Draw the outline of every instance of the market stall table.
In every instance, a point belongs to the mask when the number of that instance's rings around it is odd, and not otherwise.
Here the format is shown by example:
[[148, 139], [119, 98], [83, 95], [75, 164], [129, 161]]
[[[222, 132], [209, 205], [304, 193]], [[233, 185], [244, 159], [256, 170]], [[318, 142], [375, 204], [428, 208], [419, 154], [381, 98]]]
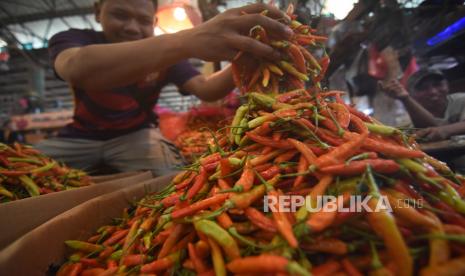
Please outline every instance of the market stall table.
[[453, 140], [449, 139], [447, 140], [437, 141], [435, 142], [421, 143], [420, 146], [422, 150], [430, 154], [439, 154], [450, 153], [457, 154], [465, 152], [465, 140]]

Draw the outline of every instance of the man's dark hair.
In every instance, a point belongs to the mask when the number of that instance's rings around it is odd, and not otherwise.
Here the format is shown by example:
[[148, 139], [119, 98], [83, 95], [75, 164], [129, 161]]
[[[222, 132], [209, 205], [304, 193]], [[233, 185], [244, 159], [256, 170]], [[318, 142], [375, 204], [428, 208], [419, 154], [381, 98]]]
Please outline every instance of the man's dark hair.
[[[151, 1], [154, 5], [156, 11], [158, 7], [158, 0], [151, 0]], [[109, 1], [107, 0], [98, 0], [98, 2], [101, 6], [105, 1]]]

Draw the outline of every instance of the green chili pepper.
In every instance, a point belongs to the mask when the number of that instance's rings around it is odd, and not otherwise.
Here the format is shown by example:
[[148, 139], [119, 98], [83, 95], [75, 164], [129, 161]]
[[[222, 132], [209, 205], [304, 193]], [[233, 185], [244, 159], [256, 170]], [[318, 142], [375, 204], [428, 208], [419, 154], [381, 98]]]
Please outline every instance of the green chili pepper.
[[264, 115], [255, 118], [249, 121], [247, 125], [249, 129], [253, 129], [261, 125], [267, 121], [270, 117], [270, 115]]
[[0, 194], [10, 198], [14, 198], [14, 194], [9, 191], [4, 187], [1, 184], [0, 186]]
[[398, 275], [412, 275], [413, 271], [413, 261], [406, 244], [398, 228], [392, 215], [384, 209], [376, 210], [381, 196], [379, 189], [376, 183], [370, 165], [367, 168], [367, 183], [370, 193], [373, 197], [368, 202], [368, 206], [374, 211], [368, 213], [368, 220], [377, 235], [382, 238], [387, 249], [388, 254], [394, 261], [398, 267], [402, 267], [402, 271]]
[[365, 123], [365, 124], [370, 132], [389, 136], [400, 133], [400, 130], [396, 129], [396, 128], [384, 125], [375, 124], [371, 123]]
[[213, 221], [205, 220], [194, 221], [194, 226], [196, 230], [206, 235], [216, 241], [223, 249], [227, 256], [231, 259], [240, 258], [240, 253], [239, 248], [236, 242], [229, 233]]
[[56, 164], [57, 163], [53, 161], [53, 162], [48, 163], [45, 165], [41, 167], [31, 170], [31, 173], [38, 173], [45, 172], [53, 168]]
[[[465, 203], [460, 197], [449, 193], [452, 191], [447, 191], [447, 187], [445, 191], [441, 191], [438, 193], [438, 197], [443, 201], [453, 208], [458, 212], [465, 214]], [[454, 188], [449, 188], [452, 189]]]
[[231, 124], [232, 129], [231, 130], [230, 141], [231, 143], [235, 142], [235, 135], [237, 132], [236, 126], [237, 127], [238, 127], [241, 121], [249, 110], [249, 106], [247, 105], [241, 105], [237, 110]]
[[64, 242], [67, 246], [73, 249], [82, 251], [87, 253], [91, 253], [98, 252], [102, 251], [105, 247], [101, 245], [98, 245], [86, 242], [75, 240], [68, 240]]
[[242, 134], [243, 134], [248, 127], [248, 119], [244, 117], [240, 122], [239, 124], [239, 128], [236, 131], [236, 133], [234, 137], [234, 142], [235, 140], [236, 145], [240, 145], [241, 139]]
[[425, 167], [411, 159], [403, 158], [401, 159], [397, 159], [396, 162], [397, 162], [405, 167], [409, 170], [416, 173], [426, 173], [427, 171], [427, 169]]
[[310, 81], [309, 80], [308, 76], [300, 72], [294, 67], [289, 63], [285, 61], [280, 61], [279, 65], [280, 65], [282, 69], [283, 69], [290, 74], [294, 76], [300, 80], [306, 81]]
[[13, 162], [21, 162], [35, 164], [39, 165], [43, 165], [43, 163], [39, 160], [30, 158], [12, 157], [8, 157], [7, 160]]
[[19, 176], [19, 178], [25, 188], [31, 196], [32, 197], [41, 195], [40, 194], [39, 188], [36, 184], [30, 177], [26, 175], [21, 175], [23, 176]]
[[112, 253], [109, 258], [112, 260], [115, 260], [116, 261], [121, 259], [123, 252], [123, 250], [121, 249], [119, 250], [118, 250]]

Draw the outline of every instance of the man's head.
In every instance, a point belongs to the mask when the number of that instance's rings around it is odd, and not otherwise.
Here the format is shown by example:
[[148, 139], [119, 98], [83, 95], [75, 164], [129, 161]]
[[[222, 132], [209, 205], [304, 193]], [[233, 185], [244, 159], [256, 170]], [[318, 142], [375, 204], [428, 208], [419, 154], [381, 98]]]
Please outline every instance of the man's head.
[[156, 22], [155, 14], [157, 7], [157, 0], [99, 0], [95, 5], [95, 11], [96, 19], [102, 26], [105, 37], [108, 41], [114, 43], [118, 42], [131, 41], [146, 38], [153, 35], [154, 25]]
[[422, 69], [413, 74], [409, 79], [407, 83], [407, 87], [412, 97], [416, 100], [422, 105], [433, 112], [437, 110], [445, 110], [447, 103], [447, 96], [449, 92], [449, 86], [447, 81], [441, 71], [428, 69]]

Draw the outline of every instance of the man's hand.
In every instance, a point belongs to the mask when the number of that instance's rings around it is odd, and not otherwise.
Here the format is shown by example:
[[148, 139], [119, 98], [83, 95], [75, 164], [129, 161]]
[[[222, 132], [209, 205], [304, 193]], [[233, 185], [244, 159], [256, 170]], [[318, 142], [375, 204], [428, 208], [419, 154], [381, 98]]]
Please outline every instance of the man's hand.
[[396, 80], [389, 80], [391, 81], [381, 82], [383, 81], [378, 82], [381, 89], [389, 96], [396, 99], [404, 99], [408, 97], [409, 95], [408, 91]]
[[[271, 59], [280, 59], [280, 54], [271, 47], [259, 41], [248, 36], [249, 30], [258, 24], [264, 28], [269, 36], [275, 39], [287, 39], [291, 37], [293, 33], [290, 28], [274, 19], [277, 19], [282, 22], [289, 21], [288, 15], [274, 7], [263, 4], [253, 4], [241, 8], [231, 9], [192, 29], [185, 31], [183, 39], [187, 39], [189, 55], [204, 60], [211, 61], [232, 60], [239, 51], [247, 52], [255, 56]], [[259, 14], [267, 9], [266, 15]]]
[[450, 137], [448, 133], [444, 127], [428, 127], [430, 128], [425, 128], [420, 130], [415, 133], [417, 137], [425, 141], [437, 141], [444, 140]]

